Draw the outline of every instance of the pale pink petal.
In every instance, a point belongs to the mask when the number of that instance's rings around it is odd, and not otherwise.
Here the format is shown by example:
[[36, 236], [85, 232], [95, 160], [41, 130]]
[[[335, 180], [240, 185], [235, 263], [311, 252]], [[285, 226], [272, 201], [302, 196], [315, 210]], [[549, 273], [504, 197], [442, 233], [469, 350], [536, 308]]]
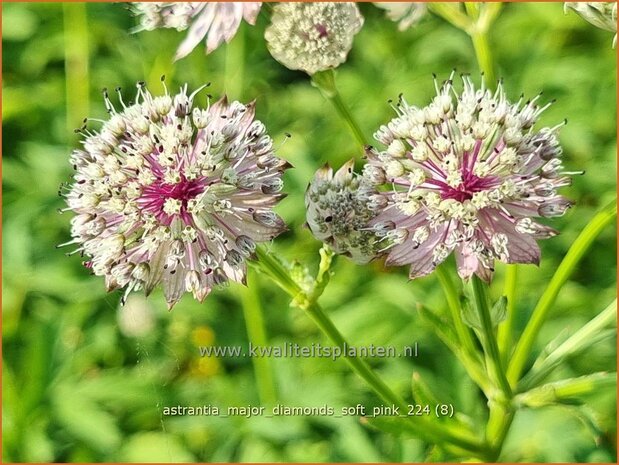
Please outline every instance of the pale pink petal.
[[181, 59], [187, 56], [198, 44], [206, 35], [209, 31], [217, 13], [216, 8], [213, 8], [212, 5], [208, 5], [201, 14], [199, 14], [190, 27], [185, 38], [178, 48], [175, 55], [175, 60]]

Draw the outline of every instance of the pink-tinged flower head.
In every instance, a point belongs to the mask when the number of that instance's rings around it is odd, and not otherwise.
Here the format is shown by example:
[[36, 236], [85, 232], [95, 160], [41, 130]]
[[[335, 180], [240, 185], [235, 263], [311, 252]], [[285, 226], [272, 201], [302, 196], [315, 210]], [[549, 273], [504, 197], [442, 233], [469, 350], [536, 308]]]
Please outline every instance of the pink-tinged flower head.
[[336, 253], [348, 256], [357, 263], [364, 264], [379, 255], [380, 235], [368, 224], [376, 216], [378, 209], [384, 205], [385, 201], [367, 181], [353, 172], [354, 160], [349, 160], [334, 175], [332, 170], [327, 164], [316, 172], [306, 191], [305, 200], [308, 227], [317, 239], [330, 245]]
[[564, 7], [565, 11], [571, 9], [591, 24], [599, 28], [615, 33], [613, 41], [613, 47], [616, 47], [617, 37], [617, 1], [611, 2], [565, 2]]
[[417, 2], [377, 2], [373, 4], [382, 9], [386, 10], [386, 14], [388, 18], [395, 22], [398, 22], [398, 30], [403, 31], [416, 25], [426, 14], [427, 10], [427, 6], [425, 3]]
[[396, 108], [398, 115], [375, 134], [375, 138], [387, 147], [383, 151], [368, 148], [369, 163], [363, 173], [370, 182], [388, 185], [388, 205], [374, 221], [380, 224], [391, 224], [397, 241], [389, 251], [387, 264], [396, 265], [410, 264], [410, 278], [425, 276], [454, 252], [460, 277], [467, 278], [475, 273], [488, 282], [491, 278], [495, 260], [511, 263], [539, 263], [540, 253], [536, 240], [553, 236], [557, 231], [537, 222], [534, 218], [561, 216], [572, 204], [556, 192], [558, 188], [571, 184], [571, 179], [562, 171], [561, 150], [555, 133], [563, 123], [552, 128], [532, 129], [538, 117], [549, 105], [539, 107], [537, 98], [512, 104], [506, 99], [501, 83], [494, 94], [483, 87], [477, 91], [468, 77], [463, 77], [464, 88], [460, 95], [456, 93], [451, 79], [437, 89], [437, 95], [429, 105], [423, 108], [413, 107], [401, 98]]
[[140, 17], [140, 26], [137, 30], [152, 30], [158, 28], [174, 28], [180, 31], [189, 28], [187, 36], [178, 49], [176, 55], [177, 60], [185, 57], [206, 37], [207, 54], [211, 52], [224, 42], [229, 42], [236, 33], [243, 19], [254, 26], [262, 2], [142, 2], [133, 4], [134, 10]]
[[203, 300], [214, 286], [232, 281], [245, 282], [246, 259], [252, 255], [258, 242], [269, 241], [285, 230], [284, 222], [271, 210], [283, 196], [281, 175], [289, 165], [274, 155], [271, 139], [262, 123], [254, 118], [254, 104], [228, 103], [224, 98], [204, 109], [192, 107], [195, 93], [187, 95], [187, 85], [176, 95], [153, 96], [141, 82], [138, 86], [136, 104], [125, 105], [121, 99], [122, 109], [116, 110], [106, 94], [105, 101], [110, 117], [98, 132], [86, 132], [82, 150], [74, 151], [71, 160], [76, 171], [67, 199], [69, 209], [78, 214], [72, 220], [72, 242], [79, 245], [78, 251], [90, 258], [86, 263], [96, 275], [105, 276], [107, 290], [126, 288], [125, 298], [132, 289], [144, 288], [147, 295], [160, 283], [170, 308], [188, 291], [197, 299]]
[[270, 24], [265, 31], [265, 37], [269, 51], [276, 60], [291, 70], [301, 70], [311, 75], [334, 68], [345, 62], [353, 44], [354, 36], [361, 30], [364, 20], [356, 4], [352, 2], [281, 2], [274, 5]]

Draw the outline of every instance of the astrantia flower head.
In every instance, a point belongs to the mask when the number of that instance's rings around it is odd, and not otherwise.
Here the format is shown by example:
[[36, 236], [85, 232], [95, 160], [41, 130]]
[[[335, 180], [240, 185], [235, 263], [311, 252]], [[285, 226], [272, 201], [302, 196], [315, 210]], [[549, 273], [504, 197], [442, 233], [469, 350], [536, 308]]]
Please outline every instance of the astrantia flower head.
[[243, 18], [250, 24], [254, 25], [262, 2], [142, 2], [133, 4], [135, 13], [140, 16], [140, 26], [137, 30], [152, 30], [158, 28], [174, 28], [180, 31], [189, 28], [187, 36], [177, 50], [176, 59], [180, 59], [186, 56], [206, 37], [207, 54], [213, 51], [223, 42], [229, 42], [236, 33]]
[[[597, 27], [608, 31], [617, 33], [617, 2], [565, 2], [565, 9], [572, 9], [588, 22]], [[612, 46], [616, 45], [617, 36], [616, 33]]]
[[387, 264], [396, 265], [410, 264], [410, 278], [425, 276], [454, 252], [460, 277], [467, 278], [475, 273], [488, 282], [491, 278], [495, 260], [511, 263], [539, 263], [540, 253], [536, 240], [553, 236], [556, 231], [535, 221], [536, 217], [561, 216], [572, 204], [557, 193], [557, 189], [570, 184], [569, 173], [562, 172], [561, 150], [555, 133], [563, 123], [552, 128], [532, 129], [539, 116], [549, 104], [541, 107], [537, 104], [539, 96], [529, 101], [521, 100], [514, 104], [507, 101], [501, 83], [494, 94], [483, 87], [477, 91], [469, 78], [463, 77], [464, 89], [458, 96], [450, 79], [437, 90], [437, 95], [428, 107], [416, 108], [401, 98], [396, 108], [398, 116], [377, 132], [374, 137], [387, 147], [383, 150], [368, 149], [369, 162], [364, 174], [371, 183], [389, 186], [388, 204], [374, 221], [383, 225], [391, 223], [397, 243], [389, 251]]
[[105, 101], [110, 117], [98, 132], [84, 132], [83, 149], [74, 151], [71, 158], [75, 171], [74, 182], [67, 195], [68, 209], [78, 214], [72, 220], [72, 242], [79, 245], [78, 251], [90, 258], [85, 264], [97, 275], [105, 276], [107, 289], [126, 288], [125, 298], [132, 289], [144, 288], [147, 295], [160, 283], [170, 307], [188, 291], [202, 301], [213, 287], [230, 281], [245, 282], [246, 259], [252, 255], [258, 242], [271, 240], [285, 229], [284, 222], [271, 210], [283, 195], [281, 174], [289, 165], [274, 155], [272, 141], [261, 122], [254, 119], [254, 104], [228, 103], [225, 98], [205, 109], [193, 108], [194, 93], [188, 96], [185, 85], [177, 95], [154, 96], [140, 83], [135, 104], [125, 105], [121, 99], [122, 109], [116, 110], [106, 94]]
[[386, 11], [388, 18], [395, 22], [398, 22], [398, 29], [402, 31], [416, 25], [425, 15], [427, 11], [427, 6], [425, 3], [405, 2], [378, 2], [373, 4]]
[[318, 2], [296, 3], [280, 3], [274, 6], [270, 24], [264, 33], [269, 50], [274, 58], [289, 69], [306, 71], [310, 75], [317, 72], [335, 68], [344, 62], [352, 46], [354, 36], [361, 28], [363, 24], [363, 19], [356, 4], [346, 2], [340, 3]]
[[353, 173], [354, 160], [350, 160], [339, 169], [334, 175], [332, 169], [327, 165], [318, 170], [310, 183], [306, 192], [305, 201], [307, 213], [307, 223], [314, 236], [321, 241], [330, 245], [336, 253], [347, 255], [354, 261], [361, 264], [369, 262], [378, 255], [381, 239], [380, 233], [368, 224], [376, 215], [379, 208], [386, 205], [387, 200], [382, 196], [363, 178]]

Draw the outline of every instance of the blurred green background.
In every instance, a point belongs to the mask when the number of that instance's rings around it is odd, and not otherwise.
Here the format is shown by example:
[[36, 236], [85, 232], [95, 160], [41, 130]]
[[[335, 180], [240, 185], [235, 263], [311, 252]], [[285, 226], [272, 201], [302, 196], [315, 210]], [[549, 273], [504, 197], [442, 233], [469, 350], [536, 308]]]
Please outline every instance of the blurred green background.
[[[69, 257], [54, 245], [68, 240], [70, 214], [59, 215], [57, 209], [65, 206], [56, 191], [72, 174], [67, 158], [79, 139], [73, 132], [85, 116], [106, 117], [100, 89], [122, 86], [127, 100], [133, 95], [135, 82], [144, 79], [155, 94], [161, 92], [159, 77], [164, 73], [172, 90], [187, 81], [191, 90], [212, 81], [210, 93], [247, 101], [257, 98], [257, 114], [279, 146], [278, 153], [296, 167], [285, 175], [285, 191], [290, 194], [277, 209], [291, 227], [270, 248], [290, 260], [300, 260], [315, 272], [320, 244], [304, 229], [303, 192], [314, 171], [328, 160], [334, 166], [361, 155], [348, 129], [303, 73], [289, 71], [270, 58], [262, 36], [269, 17], [264, 7], [255, 28], [244, 23], [232, 43], [205, 57], [202, 43], [185, 59], [173, 64], [174, 51], [184, 35], [171, 29], [129, 34], [136, 21], [125, 4], [72, 4], [2, 3], [3, 180], [3, 461], [349, 461], [416, 461], [445, 459], [419, 440], [378, 432], [360, 425], [358, 418], [300, 417], [261, 418], [163, 417], [164, 405], [258, 405], [260, 401], [250, 358], [200, 358], [199, 345], [248, 345], [240, 296], [248, 291], [237, 285], [211, 294], [202, 306], [187, 296], [169, 313], [160, 293], [145, 301], [135, 294], [124, 309], [119, 309], [119, 293], [105, 294], [102, 279], [88, 274], [77, 255]], [[612, 199], [616, 188], [616, 58], [609, 33], [596, 29], [572, 13], [564, 15], [562, 3], [507, 3], [491, 32], [491, 42], [507, 94], [511, 99], [544, 91], [544, 99], [558, 101], [543, 115], [542, 124], [553, 125], [568, 117], [569, 123], [561, 132], [566, 168], [587, 171], [563, 192], [578, 205], [551, 224], [563, 234], [542, 243], [542, 266], [523, 266], [518, 282], [517, 328], [519, 332], [567, 248], [598, 208]], [[439, 309], [445, 306], [435, 276], [408, 282], [406, 269], [384, 269], [380, 262], [361, 268], [340, 257], [321, 303], [352, 344], [419, 345], [420, 357], [369, 360], [395, 390], [410, 398], [410, 376], [417, 370], [441, 400], [483, 425], [485, 401], [452, 356], [416, 314], [417, 301]], [[346, 63], [338, 71], [338, 85], [367, 136], [393, 116], [387, 100], [403, 92], [409, 102], [424, 106], [433, 94], [432, 71], [445, 79], [453, 68], [479, 76], [473, 50], [465, 34], [430, 14], [415, 28], [402, 32], [374, 5], [362, 4], [365, 22]], [[501, 461], [616, 461], [616, 396], [612, 389], [592, 396], [583, 407], [559, 407], [522, 411], [516, 416]], [[616, 295], [616, 231], [610, 227], [600, 236], [562, 292], [537, 343], [537, 352], [559, 333], [571, 334], [606, 306]], [[380, 402], [340, 359], [270, 359], [279, 403], [294, 406], [374, 405]], [[265, 309], [267, 334], [273, 344], [326, 342], [308, 318], [266, 279], [250, 275], [251, 290], [256, 290]], [[616, 340], [606, 340], [559, 369], [554, 379], [616, 368]], [[499, 297], [505, 268], [498, 267], [492, 293]], [[205, 92], [196, 101], [205, 104]]]

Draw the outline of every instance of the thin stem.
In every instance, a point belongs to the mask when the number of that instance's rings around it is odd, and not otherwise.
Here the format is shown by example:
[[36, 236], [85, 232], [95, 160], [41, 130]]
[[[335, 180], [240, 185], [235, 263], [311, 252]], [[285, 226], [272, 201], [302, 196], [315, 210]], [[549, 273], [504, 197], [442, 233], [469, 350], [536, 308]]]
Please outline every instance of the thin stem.
[[[402, 415], [407, 415], [408, 409], [408, 404], [388, 387], [384, 382], [369, 366], [364, 360], [351, 354], [347, 350], [350, 346], [331, 320], [322, 310], [318, 304], [313, 303], [306, 309], [307, 313], [320, 329], [336, 346], [341, 348], [345, 360], [356, 374], [363, 379], [383, 401], [399, 407]], [[406, 422], [410, 425], [414, 425], [413, 430], [427, 438], [429, 434], [435, 438], [443, 438], [453, 444], [474, 451], [478, 451], [481, 445], [467, 435], [463, 435], [460, 430], [450, 431], [439, 427], [427, 421], [423, 422], [413, 418], [414, 422]]]
[[431, 325], [436, 334], [447, 347], [451, 350], [461, 363], [470, 377], [489, 398], [491, 389], [490, 383], [486, 375], [485, 368], [478, 352], [467, 353], [461, 345], [456, 334], [451, 326], [429, 309], [418, 303], [417, 308], [419, 315]]
[[536, 407], [540, 407], [551, 404], [563, 402], [572, 402], [582, 396], [598, 392], [601, 389], [617, 385], [617, 372], [599, 372], [579, 377], [566, 379], [546, 384], [516, 396], [514, 400], [516, 405], [521, 406]]
[[336, 109], [339, 115], [346, 121], [354, 136], [358, 143], [364, 148], [368, 143], [362, 131], [356, 121], [353, 117], [347, 106], [342, 99], [339, 90], [333, 97], [329, 99]]
[[358, 143], [363, 147], [368, 146], [368, 141], [359, 126], [348, 107], [342, 99], [335, 82], [335, 74], [333, 70], [326, 70], [328, 71], [318, 72], [311, 76], [312, 84], [318, 88], [322, 94], [334, 107], [341, 118], [346, 122]]
[[407, 412], [407, 403], [399, 396], [392, 391], [376, 374], [365, 361], [355, 356], [350, 355], [349, 351], [347, 350], [350, 346], [326, 314], [322, 310], [318, 304], [314, 303], [306, 309], [307, 313], [322, 331], [337, 347], [341, 348], [344, 358], [354, 371], [367, 382], [383, 401], [396, 405]]
[[504, 294], [507, 299], [507, 309], [506, 307], [507, 316], [506, 320], [499, 325], [497, 339], [501, 360], [504, 366], [507, 364], [512, 346], [512, 334], [516, 316], [515, 305], [516, 287], [518, 272], [518, 264], [507, 265], [504, 289]]
[[82, 120], [89, 114], [89, 69], [88, 64], [89, 58], [88, 43], [89, 33], [88, 35], [87, 7], [85, 3], [63, 3], [64, 33], [65, 68], [66, 80], [66, 122], [68, 130], [71, 131], [82, 124]]
[[[257, 261], [252, 262], [255, 267], [262, 272], [288, 293], [300, 307], [304, 309], [325, 335], [337, 346], [341, 348], [344, 358], [354, 372], [362, 378], [383, 401], [398, 407], [403, 414], [408, 414], [408, 404], [399, 396], [393, 392], [365, 361], [351, 354], [345, 347], [351, 347], [318, 304], [307, 299], [302, 290], [290, 276], [287, 269], [277, 258], [259, 246], [256, 251]], [[461, 428], [454, 428], [447, 425], [438, 426], [431, 422], [418, 417], [402, 418], [407, 424], [407, 428], [413, 430], [421, 437], [439, 444], [444, 442], [458, 446], [475, 453], [487, 453], [485, 447], [471, 434]]]
[[484, 81], [489, 89], [493, 89], [496, 83], [494, 70], [493, 59], [488, 40], [487, 32], [483, 31], [474, 31], [470, 35], [475, 52], [479, 68], [484, 75]]
[[[248, 278], [252, 285], [243, 288], [241, 294], [241, 299], [247, 332], [249, 340], [252, 345], [264, 347], [268, 345], [268, 339], [266, 333], [262, 308], [259, 295], [259, 286], [254, 274], [250, 272]], [[253, 357], [252, 362], [254, 369], [259, 396], [262, 405], [273, 405], [277, 402], [277, 397], [272, 368], [268, 357]]]
[[476, 351], [472, 336], [470, 332], [462, 320], [461, 311], [458, 293], [449, 275], [444, 266], [440, 266], [435, 269], [437, 277], [444, 292], [458, 338], [465, 348], [470, 353], [475, 353]]
[[486, 438], [492, 450], [492, 456], [490, 461], [496, 461], [500, 455], [506, 437], [515, 415], [515, 410], [509, 405], [493, 404], [490, 408], [489, 418], [486, 428]]
[[525, 390], [530, 389], [538, 384], [542, 381], [566, 358], [591, 346], [602, 338], [606, 338], [615, 333], [615, 330], [602, 331], [608, 326], [614, 325], [616, 328], [617, 312], [617, 301], [616, 299], [602, 311], [602, 312], [577, 331], [550, 353], [544, 357], [540, 357], [534, 364], [530, 372], [523, 378], [519, 384], [519, 390]]
[[493, 373], [495, 381], [502, 392], [502, 397], [489, 399], [489, 419], [486, 428], [486, 440], [494, 453], [493, 462], [500, 454], [503, 443], [513, 419], [514, 413], [511, 404], [512, 392], [504, 371], [495, 335], [486, 292], [486, 284], [473, 274], [472, 284], [474, 299], [479, 314], [486, 358]]
[[498, 385], [507, 399], [511, 398], [511, 388], [503, 370], [490, 312], [488, 305], [488, 298], [486, 292], [486, 285], [474, 274], [471, 280], [476, 308], [479, 314], [484, 343], [484, 347], [490, 364], [495, 376], [495, 381]]
[[472, 23], [470, 19], [460, 8], [459, 3], [437, 2], [432, 2], [427, 4], [430, 11], [439, 16], [457, 28], [462, 30], [468, 33], [468, 30], [472, 27]]
[[515, 386], [519, 379], [525, 364], [530, 354], [536, 338], [563, 285], [571, 275], [582, 258], [593, 242], [605, 227], [609, 225], [616, 217], [617, 211], [616, 198], [595, 215], [572, 244], [535, 308], [529, 321], [516, 347], [507, 371], [507, 377], [511, 385]]
[[250, 262], [258, 271], [264, 273], [270, 278], [281, 288], [294, 299], [297, 299], [303, 292], [299, 285], [291, 278], [288, 271], [282, 263], [271, 253], [262, 247], [257, 247], [256, 252], [257, 261]]

